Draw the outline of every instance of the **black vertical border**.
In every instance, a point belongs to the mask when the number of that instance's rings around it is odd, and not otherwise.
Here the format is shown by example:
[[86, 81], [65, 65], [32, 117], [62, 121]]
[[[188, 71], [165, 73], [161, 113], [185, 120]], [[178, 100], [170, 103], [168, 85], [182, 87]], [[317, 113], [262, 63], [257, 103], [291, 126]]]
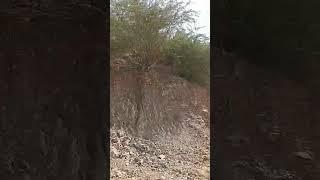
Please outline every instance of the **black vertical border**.
[[[110, 1], [99, 0], [95, 0], [94, 5], [97, 9], [101, 10], [104, 14], [104, 20], [105, 28], [103, 31], [105, 32], [103, 37], [100, 37], [105, 40], [106, 46], [106, 55], [100, 58], [105, 58], [105, 59], [101, 61], [101, 78], [103, 79], [103, 83], [101, 87], [104, 89], [103, 94], [101, 94], [100, 105], [102, 114], [101, 118], [102, 120], [103, 140], [105, 159], [105, 171], [106, 171], [105, 175], [106, 179], [110, 179], [110, 116], [110, 62]], [[108, 72], [105, 75], [104, 72]]]
[[106, 29], [105, 38], [107, 46], [106, 64], [107, 72], [105, 84], [106, 93], [105, 96], [106, 97], [105, 102], [106, 103], [105, 115], [103, 119], [105, 119], [106, 128], [106, 136], [105, 141], [108, 142], [104, 144], [106, 144], [106, 152], [105, 150], [106, 156], [106, 165], [107, 179], [110, 179], [110, 132], [110, 85], [110, 1], [105, 1], [102, 0], [102, 2], [104, 2], [104, 7], [106, 14]]
[[217, 123], [216, 124], [216, 120], [214, 117], [215, 106], [214, 105], [214, 95], [215, 97], [214, 88], [214, 67], [215, 55], [214, 47], [217, 47], [216, 41], [217, 37], [216, 31], [215, 30], [217, 22], [217, 1], [219, 0], [213, 0], [211, 1], [210, 2], [210, 180], [219, 180], [217, 179], [216, 178], [216, 172], [217, 174], [216, 167], [217, 163], [216, 162], [216, 156], [217, 146], [219, 146], [216, 142], [217, 134], [214, 127]]

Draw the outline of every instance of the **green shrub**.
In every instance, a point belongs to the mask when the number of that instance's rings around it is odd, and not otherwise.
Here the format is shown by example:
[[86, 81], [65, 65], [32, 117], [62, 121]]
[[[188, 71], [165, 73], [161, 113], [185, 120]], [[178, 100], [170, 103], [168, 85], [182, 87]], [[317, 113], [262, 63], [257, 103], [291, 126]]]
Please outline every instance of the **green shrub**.
[[171, 65], [175, 67], [176, 71], [179, 76], [191, 81], [195, 82], [201, 85], [208, 85], [210, 77], [210, 47], [206, 37], [200, 34], [193, 33], [193, 32], [188, 33], [181, 31], [176, 33], [172, 39], [168, 40], [166, 48], [164, 53], [166, 56], [166, 63]]
[[175, 67], [179, 76], [191, 81], [204, 85], [209, 83], [209, 63], [210, 55], [208, 39], [204, 36], [189, 30], [187, 34], [186, 26], [194, 24], [196, 12], [187, 8], [189, 3], [177, 0], [111, 0], [110, 6], [111, 12], [110, 22], [111, 28], [111, 57], [114, 58], [129, 53], [130, 55], [129, 61], [130, 66], [143, 70], [147, 69], [153, 64], [165, 61]]
[[163, 57], [161, 53], [165, 40], [173, 34], [178, 29], [182, 29], [184, 24], [194, 22], [194, 18], [195, 12], [187, 8], [188, 3], [176, 0], [112, 0], [110, 4], [111, 14], [111, 56], [116, 57], [124, 53], [128, 53], [132, 55], [131, 64], [141, 68], [145, 68], [161, 60]]

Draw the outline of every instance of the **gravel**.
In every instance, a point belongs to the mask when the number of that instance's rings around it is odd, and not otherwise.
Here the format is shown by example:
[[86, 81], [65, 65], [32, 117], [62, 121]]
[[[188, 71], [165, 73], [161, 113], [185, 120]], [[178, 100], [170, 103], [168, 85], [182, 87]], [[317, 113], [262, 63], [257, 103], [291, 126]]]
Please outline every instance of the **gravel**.
[[112, 129], [110, 141], [111, 149], [111, 179], [116, 180], [124, 179], [147, 180], [152, 180], [156, 179], [163, 180], [167, 179], [184, 180], [190, 179], [201, 180], [209, 179], [209, 159], [209, 127], [205, 124], [205, 120], [200, 116], [189, 113], [189, 116], [185, 119], [183, 129], [180, 134], [172, 135], [159, 135], [152, 141], [132, 136], [122, 129]]

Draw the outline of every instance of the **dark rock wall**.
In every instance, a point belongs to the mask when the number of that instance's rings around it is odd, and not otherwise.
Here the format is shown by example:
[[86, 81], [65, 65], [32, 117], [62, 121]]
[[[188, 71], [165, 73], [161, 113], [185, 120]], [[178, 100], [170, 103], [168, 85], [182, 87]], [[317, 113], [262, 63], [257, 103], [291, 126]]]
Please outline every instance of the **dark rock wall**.
[[[213, 91], [214, 129], [216, 140], [216, 154], [217, 170], [216, 168], [217, 179], [238, 179], [229, 175], [237, 173], [235, 163], [240, 161], [247, 162], [258, 159], [269, 167], [278, 170], [287, 170], [303, 179], [319, 179], [319, 161], [317, 156], [320, 152], [319, 145], [319, 125], [318, 121], [319, 113], [317, 109], [319, 102], [314, 100], [316, 96], [310, 89], [311, 86], [307, 86], [294, 81], [289, 80], [269, 70], [265, 70], [241, 60], [236, 63], [230, 63], [230, 58], [236, 58], [229, 55], [222, 56], [214, 55], [213, 84]], [[267, 170], [249, 170], [247, 166], [245, 172], [250, 172], [247, 178], [265, 179], [273, 179], [278, 173], [266, 175]], [[241, 75], [237, 75], [235, 71], [239, 71]], [[283, 179], [290, 179], [289, 177], [285, 178], [283, 174]]]
[[1, 109], [0, 116], [0, 179], [84, 179], [106, 179], [106, 156], [104, 144], [107, 128], [105, 123], [108, 119], [105, 113], [107, 100], [107, 70], [106, 63], [107, 48], [105, 22], [105, 16], [92, 8], [82, 8], [78, 6], [56, 6], [64, 10], [51, 12], [47, 9], [41, 9], [29, 5], [35, 1], [22, 1], [14, 5], [11, 1], [0, 13], [1, 38], [0, 51], [0, 105]]

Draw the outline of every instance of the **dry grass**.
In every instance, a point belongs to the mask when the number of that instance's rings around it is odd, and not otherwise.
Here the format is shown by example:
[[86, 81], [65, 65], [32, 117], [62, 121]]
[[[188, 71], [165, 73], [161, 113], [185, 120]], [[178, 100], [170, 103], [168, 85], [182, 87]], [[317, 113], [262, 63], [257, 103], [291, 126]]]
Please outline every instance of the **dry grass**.
[[[138, 124], [134, 123], [138, 113], [136, 96], [140, 90], [136, 79], [138, 75], [132, 71], [112, 71], [111, 76], [111, 80], [112, 84], [111, 89], [111, 126], [122, 127], [134, 134], [147, 138], [149, 138], [160, 132], [166, 132], [173, 133], [177, 132], [183, 124], [184, 112], [190, 111], [202, 111], [202, 109], [209, 109], [208, 107], [209, 101], [207, 92], [201, 88], [191, 84], [186, 81], [167, 72], [165, 73], [157, 70], [153, 70], [148, 73], [143, 74], [142, 103], [142, 107]], [[202, 107], [204, 103], [206, 107]]]

